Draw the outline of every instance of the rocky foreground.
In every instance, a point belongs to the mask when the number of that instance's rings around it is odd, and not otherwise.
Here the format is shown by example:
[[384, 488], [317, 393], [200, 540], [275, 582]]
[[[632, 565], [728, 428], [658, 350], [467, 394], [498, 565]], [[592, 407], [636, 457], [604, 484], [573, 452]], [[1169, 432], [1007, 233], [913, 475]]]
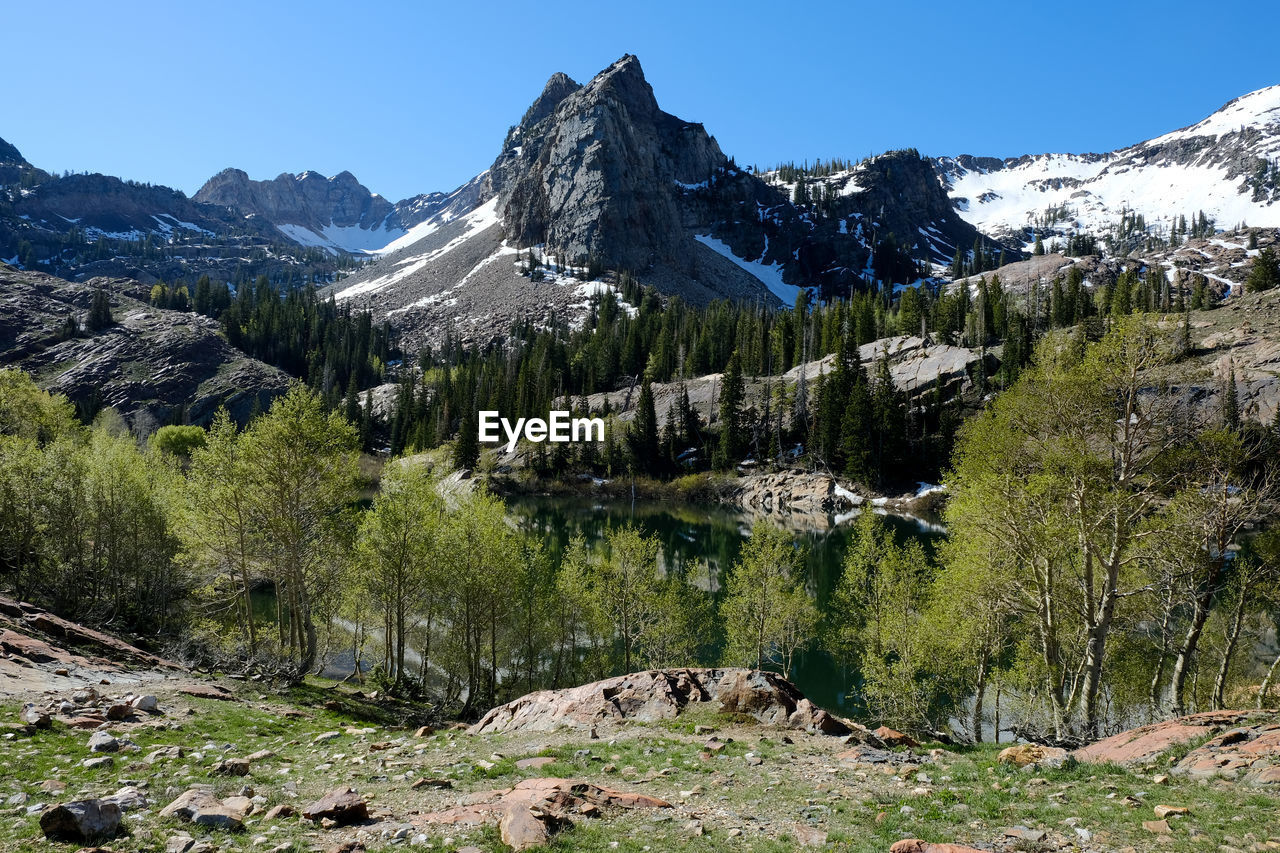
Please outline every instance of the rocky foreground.
[[155, 656], [10, 602], [0, 602], [1, 684], [10, 720], [0, 733], [0, 851], [213, 851], [508, 850], [789, 850], [799, 848], [914, 853], [1072, 850], [1094, 853], [1157, 850], [1262, 851], [1280, 846], [1280, 717], [1271, 712], [1216, 712], [1138, 729], [1072, 753], [1031, 744], [942, 749], [887, 729], [873, 731], [814, 706], [788, 682], [772, 674], [736, 669], [681, 669], [639, 673], [560, 691], [541, 691], [497, 707], [472, 726], [410, 726], [405, 707], [341, 685], [312, 683], [282, 693], [250, 680], [202, 681]]

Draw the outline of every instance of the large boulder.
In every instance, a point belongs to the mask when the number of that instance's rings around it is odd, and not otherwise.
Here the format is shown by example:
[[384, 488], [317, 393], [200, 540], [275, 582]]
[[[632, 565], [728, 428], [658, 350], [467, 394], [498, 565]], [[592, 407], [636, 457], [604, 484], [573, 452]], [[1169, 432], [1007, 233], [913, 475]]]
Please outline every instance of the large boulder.
[[368, 810], [366, 801], [348, 786], [333, 790], [301, 811], [304, 819], [315, 821], [329, 819], [340, 825], [359, 822], [368, 819]]
[[45, 811], [40, 817], [40, 826], [44, 835], [51, 840], [89, 843], [113, 838], [120, 832], [121, 810], [117, 803], [94, 799], [59, 804]]
[[1172, 773], [1200, 780], [1215, 779], [1238, 780], [1248, 784], [1260, 786], [1280, 785], [1280, 716], [1273, 711], [1244, 711], [1227, 710], [1201, 713], [1150, 725], [1119, 734], [1077, 750], [1072, 754], [1080, 761], [1139, 765], [1152, 763], [1162, 758], [1173, 748], [1189, 742], [1204, 741], [1181, 758], [1171, 769]]
[[845, 723], [809, 702], [793, 684], [775, 673], [735, 668], [690, 668], [639, 672], [562, 690], [537, 691], [493, 709], [468, 730], [473, 734], [519, 731], [548, 731], [563, 727], [582, 728], [631, 720], [647, 723], [674, 718], [691, 706], [708, 706], [726, 712], [751, 716], [761, 723], [840, 735], [851, 731]]
[[1175, 746], [1207, 737], [1225, 728], [1233, 726], [1249, 716], [1247, 711], [1211, 711], [1143, 726], [1103, 739], [1076, 750], [1072, 754], [1078, 761], [1089, 763], [1144, 764], [1155, 760]]

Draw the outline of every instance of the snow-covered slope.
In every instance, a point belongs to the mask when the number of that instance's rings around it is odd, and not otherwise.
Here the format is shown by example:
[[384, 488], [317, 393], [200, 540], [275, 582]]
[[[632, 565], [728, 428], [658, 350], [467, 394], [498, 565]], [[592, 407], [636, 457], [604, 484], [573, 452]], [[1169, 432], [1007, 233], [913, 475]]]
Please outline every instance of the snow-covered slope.
[[1244, 223], [1253, 226], [1280, 226], [1280, 167], [1280, 86], [1272, 86], [1233, 100], [1201, 122], [1118, 151], [1102, 154], [1045, 154], [1005, 160], [967, 156], [940, 159], [936, 162], [962, 217], [993, 237], [1033, 242], [1033, 234], [1062, 235], [1085, 231], [1102, 236], [1127, 214], [1141, 214], [1148, 229], [1166, 234], [1177, 216], [1190, 218], [1202, 211], [1224, 229]]

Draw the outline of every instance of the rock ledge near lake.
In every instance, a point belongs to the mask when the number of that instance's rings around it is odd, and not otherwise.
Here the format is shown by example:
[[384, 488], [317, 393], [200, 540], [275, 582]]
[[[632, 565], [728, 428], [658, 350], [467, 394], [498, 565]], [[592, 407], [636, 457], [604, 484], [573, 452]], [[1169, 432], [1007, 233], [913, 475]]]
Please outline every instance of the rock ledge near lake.
[[763, 724], [838, 735], [849, 734], [852, 726], [814, 705], [793, 684], [778, 674], [738, 668], [687, 668], [639, 672], [562, 690], [536, 691], [493, 709], [468, 730], [472, 735], [520, 731], [550, 731], [561, 728], [588, 728], [631, 721], [646, 722], [673, 719], [692, 707], [711, 707], [718, 711], [751, 716]]

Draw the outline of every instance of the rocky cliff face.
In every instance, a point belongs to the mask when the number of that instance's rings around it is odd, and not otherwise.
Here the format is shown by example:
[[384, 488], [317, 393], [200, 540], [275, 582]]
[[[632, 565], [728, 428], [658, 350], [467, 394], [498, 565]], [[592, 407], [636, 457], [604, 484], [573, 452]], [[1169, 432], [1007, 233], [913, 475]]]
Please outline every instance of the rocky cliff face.
[[193, 197], [193, 201], [238, 209], [243, 213], [263, 216], [274, 224], [293, 224], [318, 229], [328, 225], [371, 229], [381, 226], [394, 209], [392, 203], [368, 190], [348, 170], [328, 178], [312, 170], [297, 175], [285, 173], [270, 181], [253, 181], [243, 170], [228, 168], [211, 178]]
[[508, 140], [491, 170], [507, 238], [520, 246], [545, 244], [549, 252], [581, 264], [595, 257], [608, 266], [641, 271], [691, 252], [691, 237], [682, 227], [680, 185], [705, 181], [727, 162], [716, 143], [699, 124], [684, 121], [661, 110], [637, 60], [628, 54], [581, 88], [563, 75], [554, 76]]
[[[218, 408], [225, 405], [234, 418], [245, 423], [254, 409], [265, 411], [273, 398], [287, 389], [290, 380], [284, 373], [237, 351], [218, 334], [216, 322], [193, 314], [153, 309], [144, 304], [146, 288], [133, 281], [97, 279], [87, 283], [73, 283], [45, 275], [0, 267], [0, 365], [20, 367], [33, 375], [44, 389], [61, 393], [90, 411], [103, 406], [115, 407], [142, 434], [175, 418], [200, 425], [209, 422]], [[98, 332], [85, 332], [69, 339], [60, 333], [69, 316], [83, 324], [95, 288], [101, 287], [111, 295], [116, 324]]]

